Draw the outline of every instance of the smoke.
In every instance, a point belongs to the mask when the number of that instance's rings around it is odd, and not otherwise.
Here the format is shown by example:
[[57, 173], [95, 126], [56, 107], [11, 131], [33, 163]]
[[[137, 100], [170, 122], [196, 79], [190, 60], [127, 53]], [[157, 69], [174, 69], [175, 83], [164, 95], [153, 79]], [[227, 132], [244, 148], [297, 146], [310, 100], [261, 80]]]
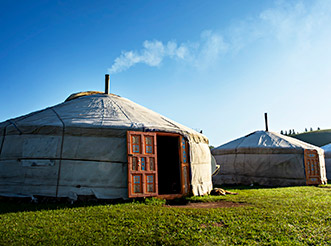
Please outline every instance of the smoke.
[[167, 58], [179, 61], [183, 61], [197, 67], [202, 67], [208, 63], [216, 60], [222, 51], [226, 51], [227, 47], [223, 40], [222, 36], [209, 31], [202, 32], [200, 40], [197, 42], [178, 43], [175, 41], [169, 41], [165, 43], [158, 40], [151, 41], [147, 40], [143, 42], [142, 49], [138, 51], [137, 50], [123, 51], [120, 56], [115, 59], [113, 65], [108, 69], [111, 74], [118, 73], [126, 70], [139, 63], [145, 64], [152, 67], [157, 67], [161, 65], [163, 61]]
[[152, 41], [147, 40], [143, 42], [143, 48], [139, 51], [122, 51], [121, 55], [115, 59], [114, 63], [108, 71], [113, 74], [121, 72], [126, 70], [138, 63], [142, 63], [152, 67], [158, 67], [166, 57], [170, 58], [175, 59], [185, 60], [188, 56], [189, 51], [186, 45], [183, 44], [179, 45], [174, 41], [170, 41], [165, 44], [158, 40]]

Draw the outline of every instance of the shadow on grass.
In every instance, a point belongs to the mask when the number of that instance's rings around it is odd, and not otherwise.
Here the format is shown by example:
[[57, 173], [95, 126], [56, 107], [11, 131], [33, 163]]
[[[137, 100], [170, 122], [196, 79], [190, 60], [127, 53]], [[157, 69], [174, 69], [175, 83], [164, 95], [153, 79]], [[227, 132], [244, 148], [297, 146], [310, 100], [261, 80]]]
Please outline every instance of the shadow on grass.
[[[186, 205], [189, 203], [198, 203], [202, 201], [198, 200], [191, 199], [191, 196], [186, 197], [176, 198], [172, 200], [161, 201], [161, 199], [154, 198], [150, 198], [122, 199], [114, 199], [110, 200], [96, 199], [93, 195], [93, 197], [88, 196], [78, 197], [78, 201], [73, 201], [66, 198], [59, 199], [53, 198], [42, 197], [34, 196], [37, 198], [37, 202], [36, 202], [30, 198], [16, 198], [12, 197], [8, 198], [0, 197], [0, 214], [12, 213], [21, 212], [40, 211], [45, 210], [55, 210], [69, 208], [74, 208], [94, 206], [109, 205], [121, 204], [130, 203], [143, 203], [147, 205], [165, 204], [166, 205]], [[237, 185], [227, 185], [225, 186], [221, 185], [215, 185], [214, 188], [221, 188], [227, 190], [235, 189], [238, 190], [270, 189], [277, 188], [283, 188], [281, 187], [275, 187], [255, 185], [251, 186]], [[326, 185], [321, 185], [317, 187], [321, 188], [331, 188], [330, 184]]]
[[279, 187], [275, 187], [277, 186], [273, 187], [268, 186], [254, 185], [253, 186], [247, 185], [248, 186], [242, 185], [214, 185], [214, 188], [221, 188], [226, 190], [229, 189], [243, 190], [260, 189], [266, 189], [277, 188], [281, 188]]
[[[245, 190], [263, 189], [269, 189], [282, 188], [295, 187], [299, 187], [303, 185], [299, 185], [283, 186], [271, 186], [253, 185], [214, 185], [214, 188], [221, 188], [226, 190], [228, 189]], [[314, 185], [314, 186], [319, 187], [318, 185]]]
[[166, 205], [186, 205], [191, 202], [187, 199], [189, 197], [182, 197], [180, 198], [176, 198], [171, 200], [167, 200], [166, 203]]
[[[304, 186], [306, 185], [300, 185], [282, 186], [266, 186], [256, 185], [250, 186], [252, 185], [215, 185], [212, 187], [217, 188], [221, 188], [226, 190], [228, 189], [245, 190], [262, 189], [269, 189], [282, 188], [295, 187], [299, 187]], [[325, 184], [327, 185], [308, 185], [312, 187], [323, 188], [331, 188], [331, 185], [329, 184]]]
[[73, 202], [73, 201], [66, 199], [58, 199], [42, 197], [38, 197], [37, 202], [32, 200], [29, 198], [0, 198], [0, 214], [12, 213], [25, 212], [33, 212], [47, 210], [56, 210], [63, 209], [95, 206], [110, 205], [122, 204], [129, 203], [139, 203], [149, 205], [167, 205], [174, 206], [187, 205], [191, 203], [200, 203], [203, 201], [197, 200], [192, 200], [190, 195], [178, 198], [168, 200], [156, 198], [141, 198], [131, 199], [123, 200], [125, 199], [105, 200], [96, 199], [94, 200], [87, 200], [81, 199]]
[[36, 197], [37, 199], [32, 200], [31, 198], [27, 198], [1, 197], [0, 200], [0, 214], [22, 212], [30, 212], [46, 210], [55, 210], [69, 208], [74, 208], [94, 206], [109, 205], [130, 203], [134, 202], [143, 203], [146, 201], [142, 198], [136, 199], [126, 199], [128, 200], [120, 199], [94, 199], [90, 200], [85, 198], [79, 198], [76, 202], [65, 198], [58, 199], [45, 197]]
[[327, 184], [323, 185], [320, 185], [317, 187], [322, 188], [331, 189], [331, 184]]

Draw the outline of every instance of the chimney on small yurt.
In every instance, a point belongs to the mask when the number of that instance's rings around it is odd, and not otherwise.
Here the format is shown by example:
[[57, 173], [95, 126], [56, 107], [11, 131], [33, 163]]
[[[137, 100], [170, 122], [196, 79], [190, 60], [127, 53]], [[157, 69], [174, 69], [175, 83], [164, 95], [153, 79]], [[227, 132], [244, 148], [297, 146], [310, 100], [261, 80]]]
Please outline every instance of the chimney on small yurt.
[[265, 118], [265, 131], [268, 132], [268, 124], [267, 113], [264, 114]]
[[105, 94], [110, 94], [110, 75], [109, 74], [105, 74]]

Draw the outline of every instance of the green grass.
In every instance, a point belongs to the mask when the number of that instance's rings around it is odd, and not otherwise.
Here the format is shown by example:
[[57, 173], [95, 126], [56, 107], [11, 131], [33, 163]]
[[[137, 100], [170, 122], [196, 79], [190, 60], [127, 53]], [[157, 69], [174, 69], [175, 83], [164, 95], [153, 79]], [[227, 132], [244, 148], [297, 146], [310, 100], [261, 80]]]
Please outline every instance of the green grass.
[[32, 204], [26, 203], [16, 204], [5, 202], [0, 202], [0, 245], [28, 245], [43, 244], [60, 245], [64, 244], [77, 245], [101, 245], [110, 244], [123, 245], [127, 244], [134, 245], [232, 245], [237, 244], [260, 245], [331, 245], [331, 186], [318, 187], [265, 188], [253, 189], [242, 187], [231, 187], [231, 191], [239, 192], [239, 195], [195, 197], [188, 197], [185, 201], [194, 202], [210, 202], [219, 200], [246, 203], [247, 206], [227, 208], [199, 209], [166, 207], [163, 200], [149, 199], [145, 201], [116, 204], [76, 204], [72, 205], [64, 204]]

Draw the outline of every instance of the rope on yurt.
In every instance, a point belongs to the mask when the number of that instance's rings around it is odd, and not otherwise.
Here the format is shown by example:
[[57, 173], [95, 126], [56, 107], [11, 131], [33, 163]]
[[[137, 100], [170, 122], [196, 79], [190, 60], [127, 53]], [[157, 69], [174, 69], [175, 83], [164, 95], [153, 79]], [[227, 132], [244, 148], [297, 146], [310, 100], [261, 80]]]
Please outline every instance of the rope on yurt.
[[[238, 149], [240, 145], [246, 138], [247, 137], [255, 133], [254, 131], [253, 133], [249, 134], [242, 138], [241, 142], [236, 146], [235, 151], [235, 156], [234, 160], [233, 165], [235, 171], [235, 175], [237, 175], [237, 170], [236, 166], [237, 168], [236, 161], [237, 161]], [[245, 161], [244, 164], [245, 166]], [[237, 180], [236, 181], [237, 183]]]
[[63, 121], [58, 114], [52, 107], [51, 109], [55, 114], [60, 121], [61, 121], [62, 125], [62, 137], [61, 141], [60, 156], [58, 172], [57, 182], [56, 189], [56, 197], [58, 197], [58, 192], [60, 177], [61, 171], [62, 159], [63, 145], [64, 141], [65, 125]]
[[14, 122], [11, 120], [9, 120], [9, 121], [19, 133], [19, 135], [22, 135], [22, 131], [19, 129], [15, 123], [16, 122]]
[[175, 128], [180, 129], [180, 127], [179, 127], [175, 124], [163, 117], [161, 117], [162, 119], [175, 127]]
[[8, 120], [8, 121], [10, 124], [9, 124], [4, 127], [3, 134], [3, 138], [1, 142], [0, 149], [0, 155], [1, 155], [3, 147], [6, 134], [6, 133], [7, 128], [11, 123], [14, 127], [19, 133], [19, 135], [22, 135], [22, 132], [16, 125], [12, 120]]
[[128, 116], [121, 107], [122, 106], [120, 106], [113, 100], [111, 100], [120, 110], [124, 115], [131, 123], [131, 124], [135, 124], [134, 123]]
[[11, 125], [9, 124], [5, 126], [3, 130], [3, 138], [1, 142], [0, 149], [0, 155], [1, 157], [2, 149], [3, 147], [6, 134], [6, 130], [8, 125]]

